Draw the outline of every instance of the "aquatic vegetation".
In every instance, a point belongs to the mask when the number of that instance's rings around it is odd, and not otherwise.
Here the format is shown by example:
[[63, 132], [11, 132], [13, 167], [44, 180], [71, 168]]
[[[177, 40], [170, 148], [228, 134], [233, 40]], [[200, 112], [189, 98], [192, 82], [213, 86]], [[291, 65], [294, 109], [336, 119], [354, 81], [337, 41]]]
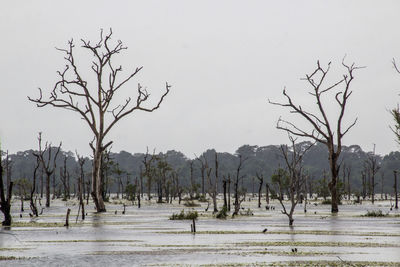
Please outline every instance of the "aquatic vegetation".
[[170, 220], [188, 220], [197, 219], [198, 217], [198, 212], [193, 210], [186, 213], [183, 211], [185, 210], [181, 210], [181, 212], [176, 214], [174, 212], [170, 218]]
[[361, 216], [363, 217], [385, 217], [389, 215], [388, 213], [385, 214], [381, 211], [383, 210], [374, 210], [370, 211], [366, 211], [368, 212], [364, 215]]

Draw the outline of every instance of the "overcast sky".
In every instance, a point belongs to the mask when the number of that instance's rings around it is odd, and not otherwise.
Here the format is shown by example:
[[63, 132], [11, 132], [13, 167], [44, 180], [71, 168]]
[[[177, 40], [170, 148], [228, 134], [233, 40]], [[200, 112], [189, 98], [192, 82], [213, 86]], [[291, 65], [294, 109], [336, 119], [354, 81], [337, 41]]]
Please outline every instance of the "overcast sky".
[[[145, 152], [147, 146], [162, 151], [173, 149], [181, 151], [190, 157], [211, 148], [224, 152], [233, 152], [242, 144], [263, 145], [287, 143], [287, 134], [274, 128], [280, 116], [305, 126], [302, 122], [279, 107], [268, 104], [267, 99], [282, 101], [282, 89], [286, 86], [289, 93], [305, 107], [312, 109], [315, 102], [307, 92], [309, 88], [300, 78], [313, 71], [318, 59], [324, 65], [332, 61], [330, 80], [338, 80], [345, 71], [340, 63], [346, 54], [346, 62], [368, 67], [356, 72], [346, 115], [346, 124], [358, 116], [358, 123], [344, 139], [345, 145], [360, 144], [365, 151], [370, 151], [376, 143], [376, 152], [382, 154], [399, 149], [389, 128], [392, 122], [388, 109], [396, 106], [400, 99], [400, 75], [395, 72], [390, 62], [394, 56], [400, 62], [399, 1], [231, 1], [150, 1], [66, 1], [33, 1], [3, 1], [0, 11], [0, 133], [2, 149], [14, 152], [37, 147], [37, 133], [42, 130], [44, 139], [56, 143], [62, 140], [64, 149], [89, 154], [90, 150], [88, 144], [92, 137], [87, 125], [74, 113], [49, 107], [39, 109], [27, 100], [27, 96], [38, 96], [38, 86], [48, 93], [57, 80], [56, 72], [64, 67], [63, 55], [54, 47], [66, 47], [68, 39], [74, 38], [79, 55], [80, 38], [98, 41], [100, 29], [113, 27], [113, 41], [120, 39], [129, 48], [118, 59], [126, 72], [143, 65], [143, 71], [123, 89], [134, 98], [138, 82], [147, 87], [154, 104], [163, 91], [167, 80], [172, 86], [171, 91], [159, 110], [153, 113], [135, 113], [121, 121], [112, 131], [107, 140], [114, 140], [113, 151]], [[333, 119], [338, 106], [328, 103], [330, 115]]]

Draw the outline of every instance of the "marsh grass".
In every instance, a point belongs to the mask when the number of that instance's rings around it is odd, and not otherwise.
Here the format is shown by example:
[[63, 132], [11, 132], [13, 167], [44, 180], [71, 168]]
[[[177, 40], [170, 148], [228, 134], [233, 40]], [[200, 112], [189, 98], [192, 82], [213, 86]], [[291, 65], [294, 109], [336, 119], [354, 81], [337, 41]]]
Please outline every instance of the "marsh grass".
[[256, 246], [260, 247], [279, 246], [285, 246], [292, 247], [290, 246], [312, 247], [400, 247], [400, 244], [375, 243], [350, 242], [333, 242], [301, 241], [275, 241], [277, 242], [271, 241], [270, 242], [246, 242], [236, 243], [237, 246]]
[[[234, 267], [245, 266], [264, 266], [281, 267], [285, 266], [302, 267], [346, 267], [351, 266], [355, 267], [374, 266], [389, 266], [387, 267], [396, 266], [400, 266], [395, 262], [375, 262], [353, 261], [326, 261], [322, 260], [320, 261], [288, 261], [268, 263], [266, 262], [242, 263], [228, 263], [214, 264], [200, 265], [205, 267], [214, 266], [230, 266]], [[163, 265], [166, 266], [168, 265]]]
[[[371, 232], [361, 232], [339, 231], [334, 231], [312, 230], [303, 230], [291, 231], [268, 231], [264, 233], [260, 231], [197, 231], [196, 234], [205, 234], [210, 235], [214, 234], [218, 235], [223, 234], [252, 234], [269, 235], [274, 234], [291, 235], [295, 234], [304, 235], [337, 235], [360, 236], [394, 236], [392, 237], [400, 236], [400, 233], [393, 233]], [[158, 231], [155, 233], [162, 234], [190, 234], [190, 231]]]

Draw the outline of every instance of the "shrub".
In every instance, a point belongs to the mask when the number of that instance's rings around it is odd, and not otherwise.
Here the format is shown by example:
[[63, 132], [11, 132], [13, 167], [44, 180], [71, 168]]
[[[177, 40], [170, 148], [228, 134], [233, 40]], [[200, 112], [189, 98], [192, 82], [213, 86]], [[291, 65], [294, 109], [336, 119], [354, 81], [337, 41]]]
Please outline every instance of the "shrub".
[[200, 195], [200, 197], [198, 199], [199, 202], [208, 202], [208, 201], [205, 196], [206, 195]]
[[243, 216], [253, 216], [254, 215], [251, 209], [249, 208], [244, 212], [240, 212], [240, 215]]
[[322, 204], [325, 205], [332, 204], [332, 203], [331, 199], [326, 199], [322, 201]]
[[226, 206], [222, 206], [224, 207], [217, 213], [216, 218], [219, 219], [226, 219], [228, 215], [227, 214], [227, 208]]
[[192, 200], [187, 200], [184, 204], [184, 206], [189, 207], [198, 207], [201, 205], [196, 203]]
[[368, 212], [364, 215], [361, 216], [365, 217], [385, 217], [389, 215], [388, 213], [385, 214], [381, 211], [383, 210], [374, 210], [370, 211], [366, 211]]
[[181, 210], [181, 212], [176, 214], [174, 212], [170, 218], [170, 220], [188, 220], [197, 219], [198, 215], [197, 211], [193, 210], [186, 213], [185, 214], [184, 210]]

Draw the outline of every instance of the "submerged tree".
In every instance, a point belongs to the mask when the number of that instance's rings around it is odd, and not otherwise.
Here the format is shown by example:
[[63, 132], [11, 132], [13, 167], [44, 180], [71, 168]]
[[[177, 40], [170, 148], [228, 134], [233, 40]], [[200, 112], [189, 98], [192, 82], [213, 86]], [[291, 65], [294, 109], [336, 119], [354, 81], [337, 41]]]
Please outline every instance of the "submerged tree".
[[[293, 123], [280, 118], [277, 123], [277, 128], [296, 136], [309, 138], [314, 140], [327, 146], [329, 154], [329, 163], [331, 175], [331, 180], [329, 183], [329, 188], [332, 198], [331, 212], [335, 213], [338, 212], [338, 204], [339, 202], [337, 188], [337, 183], [340, 167], [338, 160], [342, 149], [342, 139], [357, 122], [357, 117], [348, 127], [343, 127], [343, 120], [346, 108], [347, 102], [352, 93], [350, 87], [354, 78], [353, 74], [356, 69], [361, 69], [353, 64], [349, 65], [345, 64], [343, 59], [342, 64], [345, 68], [346, 72], [341, 79], [331, 84], [325, 86], [328, 74], [330, 70], [331, 63], [329, 62], [326, 68], [321, 67], [319, 60], [316, 68], [311, 74], [307, 74], [304, 79], [311, 87], [310, 95], [314, 97], [317, 108], [316, 112], [305, 110], [301, 105], [295, 104], [284, 88], [283, 94], [286, 98], [286, 103], [273, 102], [269, 100], [269, 103], [287, 108], [293, 113], [300, 115], [310, 126], [310, 128], [302, 128]], [[322, 98], [334, 90], [334, 99], [339, 107], [339, 113], [336, 119], [336, 123], [328, 117], [326, 105]], [[338, 89], [342, 84], [344, 88], [340, 90]]]
[[119, 40], [115, 43], [111, 42], [112, 32], [111, 28], [108, 34], [104, 34], [101, 29], [100, 39], [96, 44], [82, 39], [82, 48], [93, 56], [91, 68], [96, 77], [94, 84], [87, 81], [84, 77], [84, 72], [79, 69], [74, 47], [75, 47], [73, 40], [70, 40], [66, 49], [57, 49], [64, 53], [67, 64], [64, 70], [58, 72], [59, 78], [51, 92], [48, 99], [43, 98], [42, 90], [39, 88], [40, 94], [38, 98], [34, 98], [28, 97], [29, 100], [37, 104], [38, 107], [50, 106], [67, 109], [78, 113], [82, 119], [86, 122], [94, 135], [94, 139], [90, 143], [93, 153], [92, 187], [91, 192], [92, 197], [98, 212], [102, 212], [106, 210], [104, 203], [102, 191], [101, 174], [102, 154], [112, 143], [112, 141], [105, 143], [105, 138], [118, 121], [135, 111], [139, 110], [147, 112], [152, 112], [159, 108], [170, 89], [170, 85], [166, 84], [166, 91], [160, 98], [157, 104], [152, 107], [144, 107], [143, 104], [149, 99], [150, 95], [145, 88], [138, 84], [137, 95], [134, 99], [130, 97], [120, 104], [115, 104], [114, 102], [121, 88], [131, 80], [143, 67], [138, 67], [132, 72], [124, 77], [120, 77], [122, 70], [122, 66], [115, 66], [112, 61], [116, 56], [128, 48]]
[[3, 179], [3, 166], [1, 158], [2, 154], [1, 149], [0, 150], [0, 210], [4, 215], [4, 220], [2, 223], [3, 226], [10, 226], [12, 221], [11, 210], [11, 203], [12, 193], [13, 183], [10, 179], [10, 182], [4, 186]]
[[[294, 211], [296, 206], [299, 202], [301, 200], [301, 196], [304, 191], [303, 187], [306, 182], [306, 176], [304, 173], [302, 161], [305, 154], [312, 146], [312, 144], [306, 147], [299, 146], [294, 142], [297, 141], [290, 136], [289, 138], [292, 144], [291, 149], [286, 145], [281, 145], [281, 152], [283, 156], [285, 164], [285, 169], [278, 169], [277, 173], [272, 176], [272, 181], [276, 187], [276, 191], [278, 195], [278, 199], [283, 209], [282, 213], [288, 216], [289, 221], [289, 225], [292, 226], [294, 221], [293, 216]], [[285, 191], [287, 194], [291, 205], [289, 211], [286, 207], [284, 203], [284, 195]]]
[[54, 173], [56, 169], [56, 161], [61, 148], [61, 141], [56, 151], [54, 156], [52, 156], [53, 149], [51, 145], [51, 143], [46, 142], [45, 145], [44, 149], [42, 151], [42, 146], [41, 131], [38, 136], [39, 150], [38, 152], [33, 153], [33, 154], [40, 162], [45, 174], [46, 174], [46, 207], [50, 207], [50, 179], [51, 177]]

